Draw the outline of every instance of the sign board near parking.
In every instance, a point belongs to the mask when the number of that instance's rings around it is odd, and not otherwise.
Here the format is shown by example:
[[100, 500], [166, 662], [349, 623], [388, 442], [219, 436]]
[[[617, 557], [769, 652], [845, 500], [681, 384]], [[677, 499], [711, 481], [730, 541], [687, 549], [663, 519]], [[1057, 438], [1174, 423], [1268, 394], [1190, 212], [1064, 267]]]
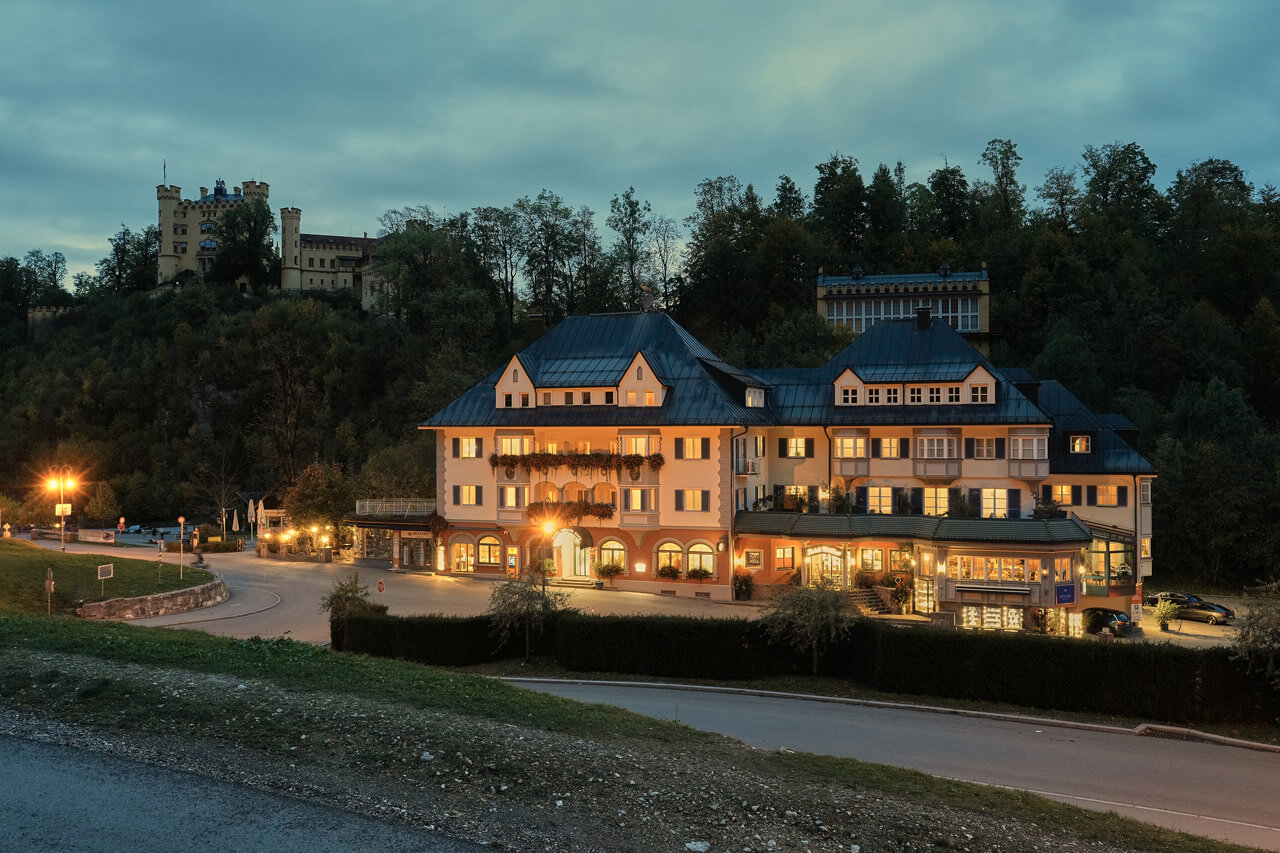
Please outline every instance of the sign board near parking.
[[1057, 584], [1055, 587], [1057, 605], [1071, 605], [1076, 603], [1076, 588], [1074, 584]]

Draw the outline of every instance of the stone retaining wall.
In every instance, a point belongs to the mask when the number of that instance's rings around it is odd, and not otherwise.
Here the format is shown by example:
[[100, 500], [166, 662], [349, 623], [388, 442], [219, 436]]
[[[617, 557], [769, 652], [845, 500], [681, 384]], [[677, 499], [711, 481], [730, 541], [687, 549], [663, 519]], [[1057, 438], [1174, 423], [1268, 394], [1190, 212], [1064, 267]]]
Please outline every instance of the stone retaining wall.
[[87, 604], [76, 610], [79, 616], [92, 619], [135, 619], [183, 612], [221, 603], [227, 600], [228, 593], [224, 580], [217, 576], [213, 581], [197, 587], [140, 597], [115, 599]]

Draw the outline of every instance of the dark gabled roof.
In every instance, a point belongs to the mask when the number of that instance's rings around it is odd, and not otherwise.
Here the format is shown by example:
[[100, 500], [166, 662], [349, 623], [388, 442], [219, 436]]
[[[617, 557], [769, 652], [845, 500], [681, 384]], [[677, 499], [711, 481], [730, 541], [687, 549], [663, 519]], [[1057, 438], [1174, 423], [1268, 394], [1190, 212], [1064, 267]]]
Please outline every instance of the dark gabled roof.
[[494, 389], [503, 369], [497, 370], [423, 423], [422, 427], [465, 426], [526, 427], [545, 426], [626, 426], [772, 424], [767, 408], [746, 408], [739, 386], [745, 382], [763, 385], [759, 380], [720, 361], [707, 347], [663, 313], [631, 313], [569, 317], [539, 338], [517, 356], [535, 388], [616, 386], [636, 355], [641, 354], [657, 378], [668, 390], [661, 407], [582, 406], [552, 406], [524, 408], [495, 408]]
[[863, 275], [856, 278], [852, 275], [819, 275], [818, 284], [823, 286], [868, 285], [917, 284], [955, 282], [972, 282], [988, 280], [988, 271], [983, 269], [975, 272], [948, 272], [920, 273]]
[[[1081, 473], [1094, 474], [1155, 474], [1154, 466], [1125, 440], [1117, 430], [1133, 433], [1134, 425], [1121, 415], [1096, 415], [1058, 381], [1046, 380], [1040, 384], [1038, 404], [1053, 419], [1049, 440], [1049, 455], [1051, 471], [1055, 474]], [[1068, 453], [1069, 436], [1086, 434], [1091, 436], [1091, 453], [1083, 454]]]
[[829, 539], [878, 538], [883, 539], [913, 538], [954, 542], [1004, 542], [1043, 545], [1071, 544], [1091, 541], [1091, 530], [1077, 517], [1046, 519], [1000, 519], [958, 518], [912, 515], [882, 515], [876, 514], [836, 515], [767, 511], [739, 511], [735, 517], [735, 532], [742, 535], [785, 536], [794, 538]]
[[[896, 425], [1045, 424], [1049, 419], [996, 370], [969, 342], [942, 320], [932, 319], [928, 328], [918, 328], [916, 319], [879, 321], [820, 368], [757, 370], [756, 374], [771, 386], [770, 403], [778, 423], [801, 425]], [[985, 368], [996, 380], [994, 405], [836, 406], [833, 382], [848, 368], [866, 382], [959, 382], [979, 367]]]

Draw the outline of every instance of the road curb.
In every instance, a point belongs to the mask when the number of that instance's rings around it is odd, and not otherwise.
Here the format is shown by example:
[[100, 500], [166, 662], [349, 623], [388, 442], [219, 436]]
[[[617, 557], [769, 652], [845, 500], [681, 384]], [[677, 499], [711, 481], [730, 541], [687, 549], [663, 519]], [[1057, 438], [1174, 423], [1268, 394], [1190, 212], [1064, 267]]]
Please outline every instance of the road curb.
[[1033, 716], [904, 703], [731, 687], [650, 682], [611, 681], [525, 677], [501, 677], [502, 681], [513, 684], [530, 683], [565, 684], [634, 687], [757, 696], [944, 714], [975, 718], [1133, 736], [1159, 736], [1200, 741], [1219, 745], [1280, 753], [1280, 746], [1222, 736], [1192, 729], [1144, 723], [1132, 728], [1080, 722]]

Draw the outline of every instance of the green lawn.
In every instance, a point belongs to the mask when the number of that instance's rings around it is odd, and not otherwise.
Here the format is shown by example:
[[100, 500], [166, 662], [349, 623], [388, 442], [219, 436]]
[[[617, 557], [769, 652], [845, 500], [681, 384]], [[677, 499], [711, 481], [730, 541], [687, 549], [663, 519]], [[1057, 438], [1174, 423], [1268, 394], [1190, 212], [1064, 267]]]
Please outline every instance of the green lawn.
[[[135, 559], [97, 554], [63, 553], [42, 548], [22, 540], [0, 539], [0, 609], [32, 613], [45, 613], [50, 603], [44, 588], [48, 572], [52, 568], [55, 589], [50, 600], [53, 612], [69, 612], [84, 603], [116, 598], [141, 596], [200, 585], [213, 579], [212, 573], [187, 566], [179, 579], [179, 565], [144, 559]], [[113, 577], [102, 581], [98, 580], [98, 567], [109, 563], [114, 565]]]

